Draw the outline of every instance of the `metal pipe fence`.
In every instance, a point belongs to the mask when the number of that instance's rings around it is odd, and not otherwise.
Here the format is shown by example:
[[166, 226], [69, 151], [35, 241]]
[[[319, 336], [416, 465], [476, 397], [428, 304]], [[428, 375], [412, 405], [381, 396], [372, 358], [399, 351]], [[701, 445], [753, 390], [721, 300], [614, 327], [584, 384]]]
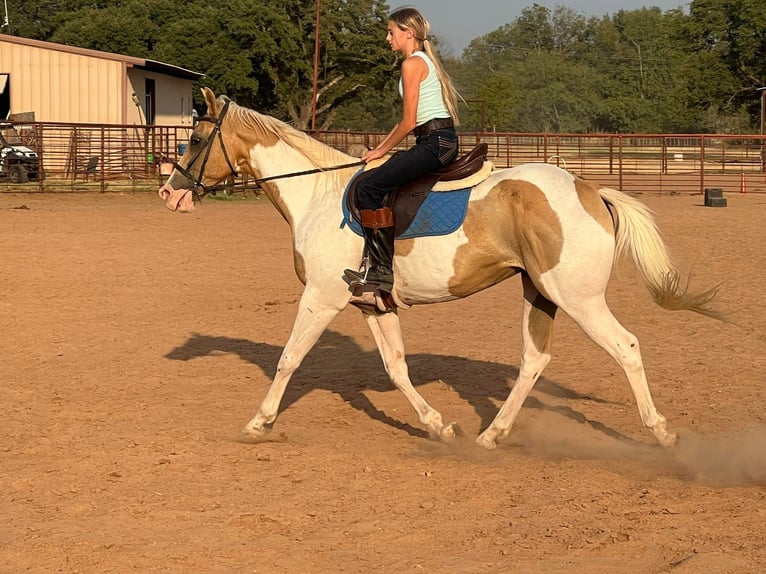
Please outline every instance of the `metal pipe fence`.
[[157, 184], [161, 177], [162, 166], [176, 160], [181, 155], [179, 147], [187, 144], [192, 128], [188, 126], [150, 126], [52, 123], [13, 124], [23, 142], [37, 153], [40, 168], [38, 177], [28, 182], [0, 181], [0, 190], [57, 192], [62, 191], [116, 191], [124, 189], [148, 189]]
[[[718, 187], [728, 192], [766, 193], [766, 136], [705, 134], [586, 134], [511, 133], [460, 133], [461, 152], [467, 152], [480, 141], [489, 144], [489, 158], [498, 169], [530, 162], [549, 162], [569, 170], [584, 178], [629, 192], [644, 193], [703, 193], [705, 188]], [[14, 124], [24, 142], [38, 153], [41, 167], [37, 180], [22, 183], [0, 179], [0, 191], [106, 191], [155, 189], [170, 169], [169, 163], [179, 158], [192, 130], [190, 126], [148, 126], [47, 123]], [[374, 132], [320, 131], [311, 134], [327, 144], [352, 155], [360, 156], [363, 149], [376, 146], [387, 134]], [[409, 137], [398, 146], [402, 149], [413, 144], [415, 139]]]
[[[689, 193], [703, 193], [705, 188], [718, 187], [727, 192], [766, 192], [766, 136], [750, 135], [634, 134], [462, 133], [460, 139], [462, 152], [466, 152], [479, 142], [489, 143], [489, 157], [497, 169], [530, 162], [548, 162], [569, 170], [584, 178], [629, 192], [666, 194]], [[343, 132], [320, 132], [315, 136], [333, 146], [345, 150], [374, 147], [386, 134]], [[410, 146], [414, 141], [409, 137], [400, 147]]]

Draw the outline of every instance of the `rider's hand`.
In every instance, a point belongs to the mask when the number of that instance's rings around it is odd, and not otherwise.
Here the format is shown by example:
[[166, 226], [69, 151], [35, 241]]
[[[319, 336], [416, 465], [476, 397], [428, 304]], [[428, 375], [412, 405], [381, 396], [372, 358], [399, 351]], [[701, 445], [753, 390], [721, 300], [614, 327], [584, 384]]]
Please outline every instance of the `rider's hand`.
[[366, 163], [382, 158], [386, 153], [378, 149], [373, 149], [368, 151], [362, 156], [361, 160]]

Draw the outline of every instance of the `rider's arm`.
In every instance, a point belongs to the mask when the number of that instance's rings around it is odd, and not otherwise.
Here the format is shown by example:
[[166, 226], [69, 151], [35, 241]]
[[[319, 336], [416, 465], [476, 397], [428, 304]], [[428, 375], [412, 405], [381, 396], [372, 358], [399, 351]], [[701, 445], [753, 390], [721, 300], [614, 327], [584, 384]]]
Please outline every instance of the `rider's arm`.
[[382, 142], [375, 148], [367, 152], [362, 159], [366, 162], [382, 157], [401, 141], [416, 127], [417, 111], [421, 81], [428, 75], [428, 67], [422, 58], [410, 56], [403, 61], [402, 68], [403, 111], [402, 118], [393, 128]]

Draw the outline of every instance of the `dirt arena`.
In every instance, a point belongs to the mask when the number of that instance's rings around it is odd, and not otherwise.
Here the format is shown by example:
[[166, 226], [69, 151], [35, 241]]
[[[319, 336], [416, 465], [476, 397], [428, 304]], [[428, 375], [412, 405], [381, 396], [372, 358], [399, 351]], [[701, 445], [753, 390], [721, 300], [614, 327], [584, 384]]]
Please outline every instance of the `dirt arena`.
[[520, 283], [517, 277], [470, 299], [401, 312], [412, 378], [430, 403], [461, 425], [464, 436], [453, 447], [430, 442], [404, 397], [390, 387], [371, 338], [357, 310], [348, 309], [335, 321], [292, 380], [270, 442], [249, 445], [238, 434], [262, 399], [290, 330], [302, 287], [293, 273], [288, 227], [266, 200], [207, 201], [191, 215], [171, 214], [154, 194], [0, 194], [0, 401], [0, 572], [399, 573], [763, 573], [766, 564], [766, 195], [729, 194], [727, 208], [705, 208], [701, 196], [640, 196], [655, 211], [673, 253], [698, 286], [723, 282], [719, 302], [732, 324], [655, 307], [627, 261], [616, 272], [607, 297], [618, 319], [639, 337], [655, 402], [682, 437], [678, 449], [664, 452], [642, 426], [629, 388], [620, 368], [563, 314], [558, 315], [553, 361], [527, 401], [512, 435], [496, 452], [473, 448], [472, 439], [488, 424], [516, 375], [520, 350]]

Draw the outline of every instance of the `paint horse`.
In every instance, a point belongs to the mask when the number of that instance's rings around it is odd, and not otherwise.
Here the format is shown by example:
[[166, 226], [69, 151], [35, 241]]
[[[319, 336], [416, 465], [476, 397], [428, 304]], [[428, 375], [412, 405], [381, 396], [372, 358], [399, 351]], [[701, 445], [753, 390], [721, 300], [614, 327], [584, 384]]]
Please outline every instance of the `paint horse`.
[[[395, 299], [403, 307], [465, 298], [519, 273], [523, 289], [523, 342], [519, 373], [512, 390], [491, 424], [475, 439], [478, 444], [489, 449], [509, 433], [522, 404], [550, 360], [554, 317], [559, 308], [569, 315], [593, 341], [607, 351], [623, 369], [634, 394], [642, 422], [662, 445], [671, 446], [677, 439], [652, 401], [637, 339], [617, 321], [606, 304], [605, 293], [614, 263], [622, 253], [629, 253], [654, 301], [663, 308], [717, 316], [711, 305], [717, 289], [690, 293], [673, 265], [650, 211], [640, 202], [619, 191], [598, 186], [549, 164], [531, 163], [492, 172], [488, 178], [472, 188], [463, 223], [451, 233], [395, 241]], [[204, 87], [207, 111], [191, 134], [188, 147], [159, 193], [171, 210], [193, 210], [195, 201], [213, 190], [219, 182], [244, 173], [254, 177], [291, 229], [296, 273], [304, 286], [292, 332], [279, 359], [276, 375], [255, 415], [243, 430], [256, 439], [271, 430], [289, 379], [335, 316], [352, 302], [352, 295], [343, 277], [344, 269], [359, 266], [364, 241], [347, 226], [341, 225], [344, 189], [360, 164], [353, 158], [276, 119], [240, 106]], [[393, 385], [405, 395], [432, 437], [447, 441], [455, 437], [456, 423], [444, 424], [441, 414], [420, 395], [409, 378], [398, 311], [383, 313], [367, 306], [360, 306]]]

